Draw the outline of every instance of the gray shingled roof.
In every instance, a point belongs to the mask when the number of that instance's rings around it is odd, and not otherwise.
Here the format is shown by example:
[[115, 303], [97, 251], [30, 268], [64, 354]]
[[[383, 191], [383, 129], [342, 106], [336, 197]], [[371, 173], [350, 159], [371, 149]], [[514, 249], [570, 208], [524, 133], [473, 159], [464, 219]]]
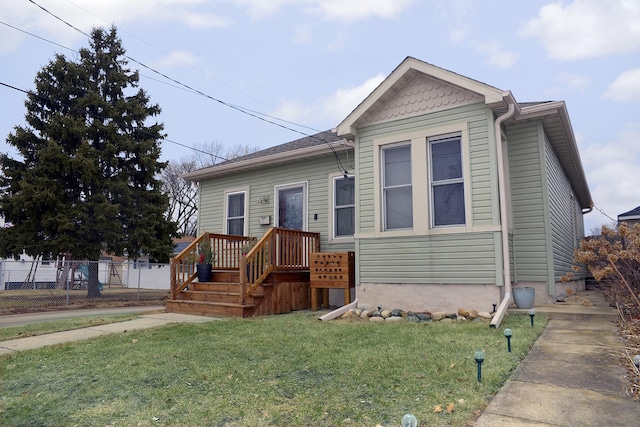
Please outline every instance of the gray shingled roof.
[[278, 145], [252, 153], [234, 158], [223, 162], [218, 163], [209, 167], [214, 167], [252, 159], [255, 159], [272, 155], [325, 144], [339, 141], [343, 139], [334, 132], [329, 130], [311, 135], [286, 143]]
[[622, 214], [618, 215], [618, 219], [631, 216], [640, 216], [640, 206], [636, 207], [636, 208]]

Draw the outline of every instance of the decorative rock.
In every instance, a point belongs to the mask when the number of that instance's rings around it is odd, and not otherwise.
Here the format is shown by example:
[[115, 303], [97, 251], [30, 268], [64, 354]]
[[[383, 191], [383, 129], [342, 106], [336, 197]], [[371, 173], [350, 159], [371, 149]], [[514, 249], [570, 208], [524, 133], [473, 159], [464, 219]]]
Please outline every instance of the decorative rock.
[[398, 309], [395, 309], [391, 311], [391, 316], [394, 317], [402, 317], [402, 310]]
[[389, 310], [384, 310], [380, 312], [381, 316], [381, 317], [386, 319], [387, 318], [391, 316], [391, 311]]
[[455, 319], [459, 322], [466, 322], [467, 320], [468, 319], [464, 316], [459, 316]]
[[354, 316], [360, 317], [362, 311], [359, 307], [358, 309], [356, 309], [354, 314], [356, 315]]
[[432, 313], [431, 318], [434, 321], [439, 321], [446, 317], [447, 312], [434, 312], [436, 313]]
[[469, 315], [467, 317], [472, 320], [477, 318], [478, 316], [478, 311], [474, 309], [473, 309], [469, 311]]
[[382, 322], [386, 321], [380, 316], [374, 316], [369, 319], [369, 321], [374, 322]]
[[411, 322], [420, 322], [420, 319], [414, 314], [408, 314], [406, 318], [406, 321]]
[[487, 319], [491, 319], [492, 317], [492, 315], [490, 313], [486, 312], [479, 312], [478, 315], [479, 317]]
[[416, 313], [416, 316], [422, 321], [431, 320], [431, 313], [429, 312], [422, 312], [420, 313]]
[[458, 315], [459, 316], [466, 317], [464, 318], [469, 317], [470, 313], [470, 311], [466, 309], [463, 308], [459, 308], [457, 313]]
[[387, 318], [384, 320], [387, 322], [393, 322], [404, 321], [404, 318], [400, 316], [391, 316]]
[[446, 317], [439, 321], [442, 323], [453, 323], [453, 319], [451, 318]]
[[375, 310], [371, 315], [371, 317], [381, 317], [381, 315], [380, 310]]
[[445, 317], [452, 319], [456, 319], [458, 317], [457, 313], [447, 313]]
[[372, 311], [365, 309], [361, 311], [360, 316], [361, 318], [365, 318], [373, 316], [372, 315]]

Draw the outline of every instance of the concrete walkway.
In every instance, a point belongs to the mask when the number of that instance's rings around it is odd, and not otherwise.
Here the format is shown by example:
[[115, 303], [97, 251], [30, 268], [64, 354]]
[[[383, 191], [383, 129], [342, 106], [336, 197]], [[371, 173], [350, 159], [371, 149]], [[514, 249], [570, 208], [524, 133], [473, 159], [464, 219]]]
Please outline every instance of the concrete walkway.
[[4, 341], [0, 341], [0, 355], [9, 354], [13, 352], [40, 348], [46, 346], [81, 340], [116, 333], [122, 333], [128, 331], [151, 328], [166, 325], [172, 323], [202, 323], [221, 319], [216, 318], [181, 314], [177, 313], [154, 313], [152, 314], [142, 315], [135, 319], [127, 321], [102, 325], [67, 331], [35, 336]]
[[[626, 371], [622, 364], [626, 357], [622, 343], [616, 332], [615, 321], [618, 315], [616, 310], [608, 306], [600, 291], [586, 291], [567, 298], [565, 302], [543, 307], [534, 307], [537, 313], [547, 313], [550, 318], [549, 324], [530, 352], [476, 422], [475, 427], [528, 426], [615, 426], [640, 427], [640, 403], [633, 401], [626, 393]], [[521, 310], [509, 310], [513, 313]]]

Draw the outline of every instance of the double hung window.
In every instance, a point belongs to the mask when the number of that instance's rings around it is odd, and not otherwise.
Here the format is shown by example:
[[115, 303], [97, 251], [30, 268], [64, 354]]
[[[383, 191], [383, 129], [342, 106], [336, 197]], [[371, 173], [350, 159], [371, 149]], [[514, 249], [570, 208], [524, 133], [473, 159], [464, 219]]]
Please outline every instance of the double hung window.
[[384, 230], [409, 229], [413, 227], [413, 210], [412, 193], [411, 170], [411, 144], [403, 144], [401, 145], [395, 145], [382, 149], [382, 166], [383, 164], [382, 184], [384, 219]]
[[465, 203], [461, 140], [461, 136], [450, 136], [442, 138], [429, 139], [430, 168], [431, 172], [430, 180], [432, 221], [432, 227], [459, 225], [465, 225]]
[[227, 210], [226, 214], [227, 218], [227, 234], [234, 235], [243, 236], [245, 229], [245, 202], [246, 192], [238, 192], [236, 193], [227, 193]]
[[334, 187], [334, 237], [338, 238], [345, 237], [353, 237], [355, 230], [355, 179], [352, 175], [345, 177], [337, 177], [333, 179]]

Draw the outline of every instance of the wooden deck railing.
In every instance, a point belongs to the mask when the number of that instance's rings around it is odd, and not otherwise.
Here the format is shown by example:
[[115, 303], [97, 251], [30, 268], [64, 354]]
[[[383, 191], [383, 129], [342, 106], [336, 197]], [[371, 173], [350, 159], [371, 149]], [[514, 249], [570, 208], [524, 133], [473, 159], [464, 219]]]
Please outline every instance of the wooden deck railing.
[[196, 269], [197, 261], [202, 245], [209, 244], [213, 254], [212, 270], [238, 270], [239, 266], [239, 261], [242, 256], [243, 248], [248, 242], [254, 240], [248, 237], [227, 235], [211, 233], [204, 233], [195, 240], [178, 255], [171, 260], [171, 298], [172, 300], [191, 283], [195, 280], [197, 276]]
[[240, 278], [242, 301], [251, 295], [271, 272], [309, 270], [309, 253], [320, 251], [320, 234], [273, 227], [269, 230], [255, 245], [247, 254], [240, 258]]
[[172, 300], [196, 278], [196, 261], [200, 252], [201, 245], [209, 244], [213, 253], [213, 270], [240, 270], [241, 298], [242, 304], [272, 272], [309, 270], [309, 253], [320, 251], [320, 234], [279, 228], [271, 228], [248, 252], [246, 248], [255, 242], [255, 238], [209, 233], [205, 233], [200, 236], [179, 254], [171, 260], [171, 296]]

